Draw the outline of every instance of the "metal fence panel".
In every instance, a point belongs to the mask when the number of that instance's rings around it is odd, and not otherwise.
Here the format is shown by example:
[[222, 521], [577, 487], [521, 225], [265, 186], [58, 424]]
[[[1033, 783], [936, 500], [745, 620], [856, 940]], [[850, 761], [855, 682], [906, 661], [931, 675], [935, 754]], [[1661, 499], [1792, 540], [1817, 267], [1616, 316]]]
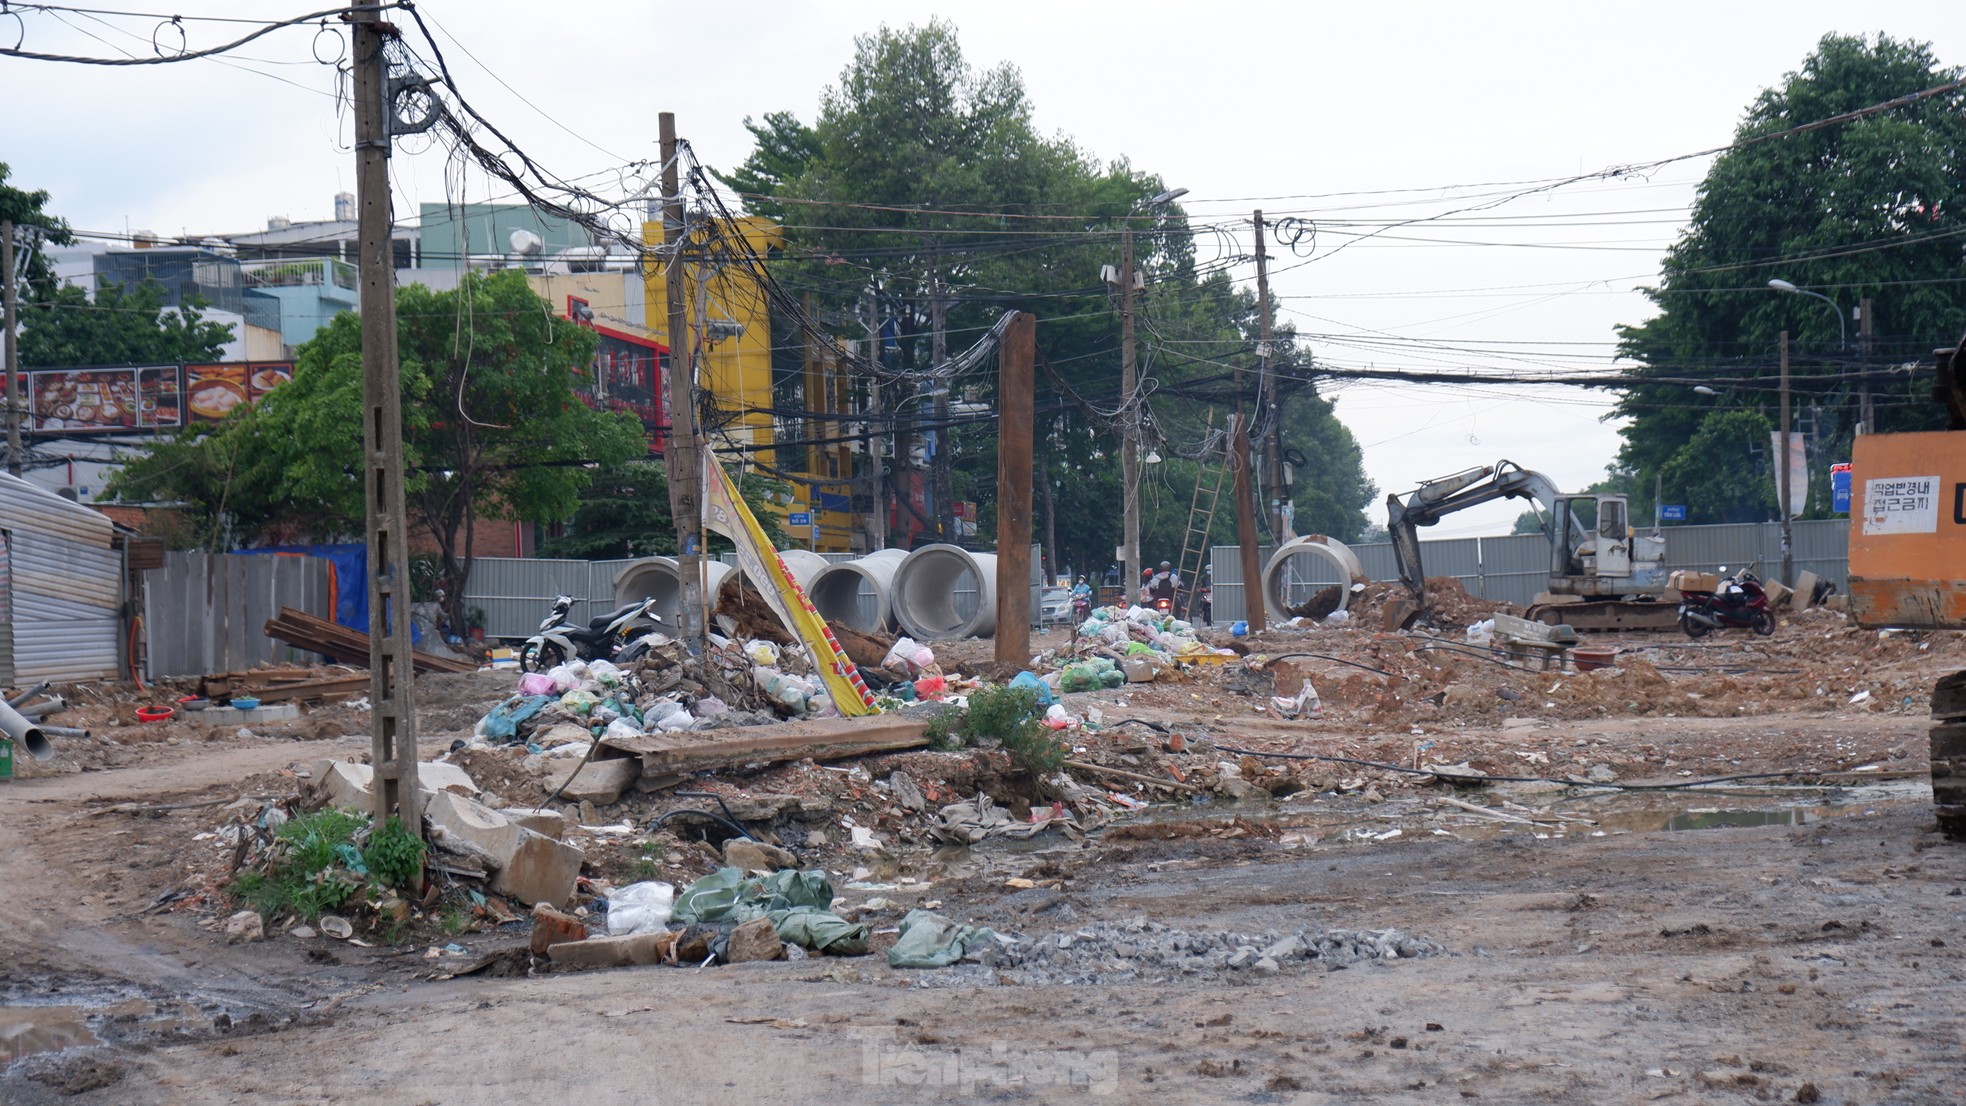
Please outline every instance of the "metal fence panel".
[[[471, 575], [464, 589], [464, 606], [483, 609], [486, 638], [524, 638], [535, 632], [557, 595], [571, 595], [577, 600], [569, 616], [583, 623], [589, 618], [612, 609], [611, 573], [598, 601], [594, 591], [592, 562], [572, 559], [478, 557], [473, 559]], [[626, 562], [605, 562], [618, 566]]]
[[262, 556], [173, 552], [166, 555], [164, 567], [145, 572], [144, 621], [149, 674], [154, 677], [198, 675], [240, 670], [268, 662], [310, 663], [314, 656], [265, 636], [264, 625], [284, 606], [331, 618], [334, 589], [331, 562], [323, 558], [297, 555]]
[[1533, 602], [1536, 595], [1548, 589], [1551, 549], [1548, 538], [1540, 534], [1528, 534], [1481, 538], [1480, 546], [1482, 579], [1477, 594], [1488, 600], [1507, 602], [1526, 607]]

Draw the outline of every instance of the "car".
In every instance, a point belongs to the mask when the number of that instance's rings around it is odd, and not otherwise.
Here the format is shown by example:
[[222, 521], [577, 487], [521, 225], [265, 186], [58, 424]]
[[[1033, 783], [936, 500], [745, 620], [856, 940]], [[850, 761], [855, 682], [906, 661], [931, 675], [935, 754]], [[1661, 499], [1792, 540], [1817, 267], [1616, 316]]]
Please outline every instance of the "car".
[[1062, 586], [1044, 587], [1041, 592], [1039, 610], [1039, 620], [1041, 624], [1065, 623], [1072, 620], [1072, 608], [1069, 588]]

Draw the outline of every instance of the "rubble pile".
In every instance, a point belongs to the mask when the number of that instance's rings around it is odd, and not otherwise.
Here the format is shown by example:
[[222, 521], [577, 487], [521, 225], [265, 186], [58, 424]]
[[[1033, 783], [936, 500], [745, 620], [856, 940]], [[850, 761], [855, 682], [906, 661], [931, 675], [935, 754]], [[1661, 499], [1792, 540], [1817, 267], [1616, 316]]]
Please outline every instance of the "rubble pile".
[[1117, 688], [1125, 684], [1149, 682], [1174, 672], [1179, 664], [1229, 659], [1236, 654], [1213, 647], [1200, 639], [1194, 625], [1143, 607], [1122, 608], [1117, 606], [1095, 609], [1075, 630], [1072, 662], [1043, 679], [1054, 692], [1074, 692]]
[[1395, 961], [1449, 954], [1441, 943], [1397, 929], [1355, 930], [1309, 927], [1256, 934], [1183, 929], [1137, 918], [1123, 923], [1099, 923], [1014, 943], [986, 944], [973, 955], [976, 960], [1021, 984], [1092, 984], [1168, 978], [1203, 973], [1239, 973], [1253, 980], [1291, 970], [1308, 969], [1336, 971], [1359, 964], [1388, 964]]

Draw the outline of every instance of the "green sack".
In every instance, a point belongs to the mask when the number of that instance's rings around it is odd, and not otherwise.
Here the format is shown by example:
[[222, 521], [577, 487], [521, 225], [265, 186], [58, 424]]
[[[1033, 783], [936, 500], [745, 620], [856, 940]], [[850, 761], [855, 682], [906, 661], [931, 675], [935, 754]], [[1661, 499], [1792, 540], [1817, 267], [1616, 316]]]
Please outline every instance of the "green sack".
[[852, 923], [837, 915], [812, 908], [773, 911], [768, 914], [780, 939], [823, 954], [843, 956], [867, 954], [870, 928], [866, 924]]
[[671, 914], [672, 920], [685, 924], [701, 922], [744, 921], [775, 911], [803, 908], [829, 909], [834, 896], [829, 877], [821, 870], [804, 871], [784, 870], [766, 876], [747, 878], [739, 868], [725, 867], [703, 877], [691, 885], [678, 896]]
[[898, 939], [887, 955], [890, 966], [897, 968], [940, 968], [956, 963], [965, 955], [971, 945], [995, 939], [995, 933], [988, 928], [957, 924], [943, 916], [926, 910], [909, 911], [900, 924]]

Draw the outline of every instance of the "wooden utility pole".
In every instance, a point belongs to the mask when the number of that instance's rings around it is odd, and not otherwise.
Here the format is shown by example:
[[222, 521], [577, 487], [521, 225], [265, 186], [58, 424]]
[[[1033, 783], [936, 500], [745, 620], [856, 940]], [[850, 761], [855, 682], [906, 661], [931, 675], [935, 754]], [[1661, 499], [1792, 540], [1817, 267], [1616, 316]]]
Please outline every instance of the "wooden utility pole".
[[702, 493], [704, 472], [697, 434], [694, 347], [688, 332], [684, 259], [685, 238], [684, 211], [680, 188], [674, 113], [659, 113], [660, 155], [664, 162], [662, 175], [664, 246], [663, 256], [669, 354], [665, 383], [670, 397], [671, 435], [665, 454], [672, 517], [677, 528], [680, 636], [691, 655], [701, 655], [706, 646], [702, 577]]
[[[1267, 626], [1266, 606], [1261, 578], [1250, 472], [1251, 462], [1247, 421], [1240, 401], [1230, 426], [1236, 515], [1246, 619], [1250, 632], [1262, 632]], [[1237, 390], [1240, 397], [1241, 379], [1237, 372]]]
[[1781, 456], [1778, 461], [1778, 510], [1781, 521], [1782, 584], [1792, 587], [1794, 581], [1790, 501], [1791, 491], [1791, 426], [1789, 358], [1789, 332], [1785, 330], [1780, 333], [1780, 412], [1779, 431]]
[[1267, 495], [1269, 527], [1274, 540], [1279, 546], [1291, 537], [1289, 497], [1284, 475], [1281, 441], [1281, 425], [1274, 372], [1273, 317], [1267, 278], [1267, 257], [1263, 214], [1259, 208], [1254, 213], [1254, 233], [1260, 318], [1258, 353], [1260, 365], [1258, 422], [1267, 417], [1269, 421], [1268, 441], [1264, 453], [1264, 489]]
[[1860, 402], [1858, 434], [1874, 433], [1874, 411], [1868, 375], [1873, 345], [1872, 299], [1864, 296], [1859, 303]]
[[4, 300], [4, 416], [6, 421], [7, 471], [18, 478], [22, 472], [20, 428], [20, 405], [17, 399], [18, 359], [16, 329], [17, 302], [14, 222], [0, 220], [0, 280], [4, 286], [0, 293]]
[[352, 25], [358, 197], [358, 255], [363, 373], [363, 424], [369, 616], [374, 814], [378, 824], [395, 815], [411, 833], [422, 833], [422, 800], [419, 792], [410, 625], [411, 587], [407, 541], [400, 375], [392, 250], [393, 214], [388, 167], [394, 114], [387, 92], [386, 41], [396, 36], [396, 28], [382, 21], [380, 7], [357, 7], [346, 17]]
[[1120, 270], [1122, 345], [1122, 377], [1119, 418], [1122, 440], [1123, 534], [1122, 556], [1123, 570], [1121, 608], [1133, 605], [1141, 586], [1139, 482], [1139, 406], [1135, 401], [1137, 367], [1134, 316], [1135, 263], [1131, 222], [1122, 230], [1122, 262]]
[[1032, 495], [1033, 491], [1035, 316], [1019, 311], [1003, 335], [999, 358], [998, 406], [999, 414], [996, 582], [996, 628], [994, 638], [994, 659], [1000, 664], [1023, 666], [1030, 662]]

